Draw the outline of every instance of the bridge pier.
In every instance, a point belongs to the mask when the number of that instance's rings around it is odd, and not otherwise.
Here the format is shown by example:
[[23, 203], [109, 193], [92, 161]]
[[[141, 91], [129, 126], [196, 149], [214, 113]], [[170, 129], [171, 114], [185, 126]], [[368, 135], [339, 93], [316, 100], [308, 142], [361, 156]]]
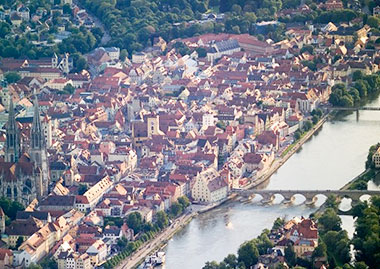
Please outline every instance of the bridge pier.
[[315, 196], [311, 198], [306, 198], [305, 202], [304, 203], [308, 206], [312, 206], [317, 202], [318, 198], [319, 197]]
[[281, 202], [284, 204], [292, 204], [295, 200], [295, 199], [294, 195], [287, 195], [283, 194], [284, 200]]
[[275, 195], [273, 194], [274, 195], [270, 194], [268, 195], [262, 194], [263, 199], [261, 201], [262, 204], [269, 204], [273, 202], [275, 198]]
[[351, 208], [355, 207], [356, 205], [360, 203], [360, 199], [355, 199], [351, 198]]

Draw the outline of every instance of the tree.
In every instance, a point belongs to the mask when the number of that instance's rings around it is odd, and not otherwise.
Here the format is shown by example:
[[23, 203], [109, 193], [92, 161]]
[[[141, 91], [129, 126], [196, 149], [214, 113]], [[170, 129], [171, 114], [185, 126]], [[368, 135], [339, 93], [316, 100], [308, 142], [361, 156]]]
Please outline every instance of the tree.
[[325, 243], [321, 240], [319, 240], [318, 245], [314, 250], [312, 256], [313, 258], [320, 257], [326, 257], [327, 255], [327, 247]]
[[18, 82], [21, 78], [21, 76], [16, 72], [7, 72], [5, 75], [5, 80], [9, 83], [14, 83]]
[[134, 233], [136, 234], [140, 231], [142, 227], [143, 221], [141, 214], [138, 212], [131, 212], [127, 217], [126, 222], [129, 228], [133, 229]]
[[160, 212], [157, 212], [156, 217], [156, 223], [160, 229], [162, 229], [166, 227], [169, 223], [169, 221], [168, 217], [166, 213], [162, 211], [158, 211]]
[[238, 264], [238, 261], [236, 255], [233, 254], [229, 254], [228, 256], [224, 258], [223, 262], [227, 265], [230, 267], [228, 268], [236, 268]]
[[69, 94], [73, 94], [75, 90], [75, 88], [71, 85], [73, 84], [66, 84], [63, 89], [63, 92]]
[[300, 51], [301, 54], [306, 52], [310, 52], [308, 53], [312, 55], [314, 54], [314, 50], [313, 46], [309, 45], [305, 45], [305, 47], [304, 45]]
[[274, 230], [280, 229], [285, 223], [284, 219], [279, 217], [274, 221], [272, 228]]
[[357, 70], [353, 72], [352, 77], [353, 81], [355, 81], [359, 80], [363, 78], [363, 73], [359, 70]]
[[365, 264], [367, 263], [361, 262], [356, 262], [354, 268], [357, 269], [366, 269], [370, 268]]
[[43, 268], [54, 269], [58, 269], [58, 265], [56, 261], [54, 259], [50, 258], [46, 258], [42, 260], [40, 264], [42, 267]]
[[125, 61], [128, 56], [128, 51], [126, 49], [122, 49], [120, 53], [120, 59], [121, 61]]
[[324, 232], [331, 231], [340, 231], [341, 229], [341, 220], [340, 218], [332, 208], [327, 208], [325, 211], [318, 220], [318, 223], [322, 225], [323, 229]]
[[87, 60], [82, 56], [80, 56], [75, 62], [74, 60], [75, 64], [75, 71], [77, 72], [81, 72], [83, 70], [88, 68]]
[[66, 14], [71, 14], [72, 12], [70, 5], [71, 4], [66, 4], [62, 6], [63, 13]]
[[16, 242], [16, 246], [15, 244], [16, 249], [17, 249], [21, 246], [24, 241], [24, 240], [22, 236], [19, 236]]
[[358, 90], [359, 92], [359, 94], [361, 98], [366, 97], [368, 92], [368, 88], [367, 84], [364, 80], [360, 79], [362, 80], [357, 80], [354, 85], [354, 88]]
[[368, 204], [367, 201], [362, 202], [361, 200], [360, 202], [353, 207], [351, 211], [352, 212], [352, 216], [355, 218], [356, 217], [362, 217], [363, 215], [364, 210], [367, 208], [368, 208]]
[[[366, 268], [366, 264], [370, 268], [377, 268], [377, 265], [380, 264], [380, 220], [379, 216], [380, 212], [380, 198], [375, 196], [371, 198], [372, 203], [368, 207], [363, 210], [362, 215], [358, 216], [355, 222], [355, 233], [352, 241], [354, 245], [355, 251], [355, 256], [357, 263], [358, 268]], [[359, 264], [359, 262], [363, 262], [363, 264]]]
[[325, 203], [327, 208], [331, 208], [335, 211], [339, 210], [338, 209], [337, 197], [334, 195], [329, 195], [326, 200]]
[[43, 269], [43, 267], [37, 264], [35, 264], [33, 263], [29, 265], [28, 269]]
[[207, 56], [207, 52], [205, 48], [201, 47], [200, 47], [196, 49], [196, 53], [197, 52], [199, 57], [202, 58], [203, 58]]
[[78, 190], [78, 195], [83, 195], [88, 189], [87, 185], [85, 184], [80, 184]]
[[239, 247], [238, 252], [238, 260], [239, 262], [243, 262], [246, 268], [249, 268], [254, 265], [258, 262], [259, 252], [255, 244], [252, 240], [244, 243]]
[[226, 125], [223, 121], [219, 121], [216, 123], [216, 127], [221, 128], [219, 129], [225, 130], [226, 129]]
[[294, 138], [295, 140], [299, 140], [300, 139], [302, 134], [301, 133], [298, 129], [294, 134]]
[[202, 267], [202, 269], [219, 269], [219, 266], [217, 262], [215, 261], [211, 261], [213, 262], [206, 262], [205, 266]]
[[22, 211], [25, 209], [23, 205], [18, 202], [14, 201], [11, 201], [10, 199], [3, 197], [1, 197], [0, 200], [0, 206], [3, 210], [5, 214], [6, 215], [12, 220], [14, 220], [18, 211]]
[[294, 266], [296, 263], [296, 255], [292, 246], [290, 245], [286, 247], [284, 252], [285, 254], [285, 258], [288, 264], [292, 266]]
[[170, 212], [173, 217], [176, 217], [183, 213], [183, 208], [181, 204], [177, 202], [173, 202], [170, 208]]
[[185, 196], [180, 197], [178, 198], [178, 202], [182, 205], [183, 209], [187, 208], [190, 204], [190, 203], [189, 199]]
[[379, 28], [380, 24], [380, 19], [377, 19], [379, 18], [373, 16], [369, 16], [367, 22], [368, 25], [373, 28]]
[[305, 122], [303, 128], [305, 131], [309, 131], [312, 127], [313, 126], [311, 120], [310, 122], [309, 120]]
[[350, 187], [350, 189], [357, 190], [367, 190], [368, 186], [368, 185], [367, 181], [363, 180], [357, 180], [359, 181], [355, 181]]
[[316, 115], [315, 114], [312, 118], [312, 122], [314, 125], [318, 123], [319, 119], [320, 118]]

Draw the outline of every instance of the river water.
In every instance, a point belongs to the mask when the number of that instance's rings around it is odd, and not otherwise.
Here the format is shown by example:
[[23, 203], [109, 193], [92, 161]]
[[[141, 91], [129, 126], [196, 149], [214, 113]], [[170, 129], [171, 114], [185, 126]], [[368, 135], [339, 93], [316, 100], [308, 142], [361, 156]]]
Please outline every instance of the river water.
[[[380, 112], [372, 111], [360, 111], [358, 121], [355, 113], [326, 122], [318, 132], [270, 178], [263, 188], [272, 189], [338, 189], [364, 170], [364, 163], [370, 146], [380, 141]], [[221, 261], [227, 254], [236, 252], [240, 244], [259, 235], [264, 228], [270, 229], [274, 220], [278, 217], [291, 218], [295, 216], [307, 216], [316, 209], [302, 204], [303, 198], [297, 197], [294, 205], [280, 205], [281, 197], [277, 197], [273, 205], [262, 206], [255, 199], [249, 203], [243, 203], [236, 201], [231, 201], [216, 209], [201, 215], [194, 219], [181, 231], [170, 240], [166, 248], [166, 269], [199, 269], [203, 267], [206, 261]], [[352, 236], [353, 230], [353, 218], [345, 215], [342, 219], [344, 228], [348, 230], [348, 234]], [[341, 209], [350, 208], [350, 201], [343, 201]], [[380, 98], [368, 104], [370, 106], [380, 106]], [[322, 195], [315, 206], [319, 206], [325, 199]], [[373, 189], [379, 188], [372, 182], [369, 187]]]

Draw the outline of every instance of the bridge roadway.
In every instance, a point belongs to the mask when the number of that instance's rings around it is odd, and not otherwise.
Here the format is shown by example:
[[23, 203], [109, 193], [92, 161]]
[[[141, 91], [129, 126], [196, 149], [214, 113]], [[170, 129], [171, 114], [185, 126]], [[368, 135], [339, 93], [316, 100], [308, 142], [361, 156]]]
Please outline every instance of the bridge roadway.
[[380, 111], [380, 107], [322, 107], [328, 110], [333, 110], [350, 111], [366, 110], [368, 111]]
[[306, 199], [305, 204], [314, 204], [318, 199], [317, 195], [323, 195], [327, 197], [331, 195], [335, 195], [338, 199], [347, 198], [351, 198], [353, 204], [357, 203], [363, 195], [370, 195], [368, 196], [380, 195], [380, 190], [271, 190], [263, 189], [265, 190], [251, 189], [233, 189], [232, 191], [240, 196], [248, 198], [252, 198], [257, 195], [259, 195], [263, 197], [262, 203], [268, 203], [272, 202], [277, 194], [283, 196], [284, 199], [283, 202], [291, 202], [295, 199], [295, 195], [303, 195]]

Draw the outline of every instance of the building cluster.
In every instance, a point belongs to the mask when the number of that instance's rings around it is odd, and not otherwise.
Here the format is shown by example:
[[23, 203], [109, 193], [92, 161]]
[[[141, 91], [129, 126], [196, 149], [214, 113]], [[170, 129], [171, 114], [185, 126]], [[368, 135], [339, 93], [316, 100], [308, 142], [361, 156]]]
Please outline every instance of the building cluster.
[[[72, 34], [72, 28], [79, 28], [83, 26], [87, 29], [91, 29], [96, 27], [95, 23], [92, 17], [88, 14], [86, 10], [80, 8], [71, 0], [63, 0], [58, 4], [54, 4], [54, 1], [48, 1], [36, 7], [27, 2], [9, 7], [5, 5], [0, 5], [0, 21], [6, 21], [11, 24], [12, 30], [9, 35], [21, 37], [27, 34], [32, 35], [37, 35], [38, 39], [33, 39], [32, 44], [41, 47], [50, 47], [57, 43], [61, 42]], [[57, 24], [57, 17], [59, 20]]]
[[[318, 237], [319, 239], [317, 224], [311, 219], [302, 218], [295, 218], [285, 223], [284, 225], [277, 229], [272, 229], [268, 237], [275, 247], [268, 249], [267, 254], [259, 255], [258, 263], [253, 268], [259, 269], [270, 268], [276, 268], [281, 265], [286, 268], [290, 268], [285, 261], [285, 248], [291, 248], [295, 254], [295, 258], [300, 258], [311, 261], [313, 252], [318, 245]], [[313, 268], [324, 268], [328, 257], [319, 257], [314, 259], [314, 263]]]
[[[119, 48], [99, 48], [87, 56], [90, 70], [75, 74], [70, 73], [71, 58], [67, 55], [38, 60], [16, 59], [1, 59], [0, 64], [2, 75], [13, 70], [21, 75], [21, 80], [15, 83], [1, 85], [0, 123], [3, 127], [0, 134], [0, 152], [4, 159], [0, 163], [0, 194], [26, 205], [26, 211], [18, 212], [16, 219], [6, 226], [4, 213], [0, 211], [3, 248], [18, 248], [14, 251], [0, 249], [0, 262], [21, 266], [39, 262], [45, 257], [53, 257], [61, 268], [92, 268], [105, 262], [114, 252], [117, 240], [123, 237], [134, 241], [133, 231], [126, 226], [104, 226], [105, 217], [123, 218], [138, 211], [146, 222], [152, 222], [157, 212], [168, 209], [180, 196], [189, 196], [194, 203], [214, 204], [226, 199], [231, 188], [241, 188], [253, 183], [266, 173], [275, 159], [283, 153], [294, 140], [293, 134], [309, 119], [312, 111], [327, 102], [333, 85], [340, 82], [348, 83], [353, 72], [359, 70], [366, 74], [377, 73], [380, 61], [378, 49], [366, 49], [366, 42], [376, 37], [366, 25], [356, 26], [330, 24], [310, 27], [291, 25], [286, 30], [287, 39], [279, 42], [261, 41], [250, 35], [208, 34], [169, 43], [160, 38], [155, 39], [153, 47], [133, 55], [131, 60], [119, 61], [120, 52]], [[303, 256], [317, 245], [317, 231], [311, 219], [289, 222], [281, 232], [276, 245], [281, 248], [281, 242], [293, 243], [297, 255]], [[181, 56], [173, 46], [180, 41], [193, 53]], [[202, 47], [207, 54], [201, 56], [195, 51]], [[72, 93], [66, 90], [68, 85], [74, 88]], [[304, 63], [315, 63], [315, 69]], [[272, 256], [262, 258], [271, 260]]]

